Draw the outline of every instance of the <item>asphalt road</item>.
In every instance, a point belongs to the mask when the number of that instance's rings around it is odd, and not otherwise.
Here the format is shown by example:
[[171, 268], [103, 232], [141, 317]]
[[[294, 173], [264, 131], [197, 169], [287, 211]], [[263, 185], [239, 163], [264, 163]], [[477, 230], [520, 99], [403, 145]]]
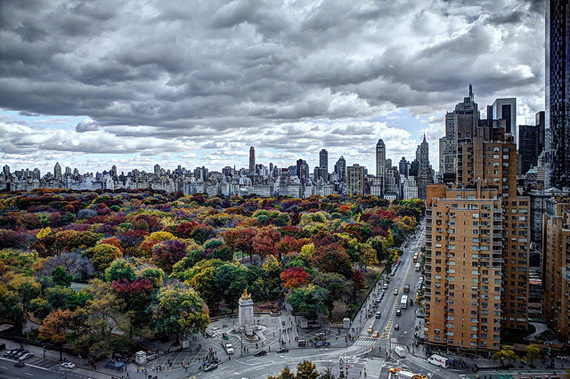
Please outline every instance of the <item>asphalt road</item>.
[[46, 379], [87, 379], [88, 377], [74, 373], [69, 370], [58, 367], [60, 366], [49, 368], [42, 367], [34, 364], [27, 363], [25, 367], [19, 368], [14, 366], [15, 361], [1, 357], [0, 358], [0, 379], [29, 379], [33, 378]]

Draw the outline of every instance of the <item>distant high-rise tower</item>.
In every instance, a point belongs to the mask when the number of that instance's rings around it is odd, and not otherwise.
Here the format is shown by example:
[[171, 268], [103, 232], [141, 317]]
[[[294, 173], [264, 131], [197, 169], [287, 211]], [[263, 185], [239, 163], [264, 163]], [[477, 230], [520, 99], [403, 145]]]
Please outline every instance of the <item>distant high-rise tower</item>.
[[463, 102], [456, 105], [453, 112], [448, 112], [445, 117], [445, 136], [440, 138], [439, 145], [440, 160], [439, 169], [439, 174], [444, 182], [453, 182], [455, 179], [457, 162], [456, 161], [458, 140], [474, 137], [480, 114], [477, 103], [475, 103], [473, 90], [471, 84], [469, 84], [468, 91], [468, 96], [463, 98]]
[[334, 171], [337, 177], [340, 182], [344, 182], [346, 179], [346, 161], [342, 155], [337, 161], [335, 164]]
[[385, 144], [382, 139], [379, 139], [376, 145], [376, 177], [380, 179], [381, 183], [382, 193], [383, 193], [385, 189], [386, 157], [386, 148]]
[[535, 117], [536, 125], [519, 125], [519, 130], [518, 151], [519, 157], [517, 161], [518, 165], [518, 175], [525, 175], [531, 167], [536, 167], [538, 163], [538, 159], [544, 148], [544, 112], [538, 112]]
[[431, 167], [429, 161], [429, 144], [427, 143], [425, 134], [424, 133], [423, 141], [418, 147], [416, 153], [416, 158], [419, 163], [417, 182], [418, 188], [418, 194], [421, 199], [426, 199], [426, 189], [427, 185], [433, 183], [433, 175]]
[[319, 175], [322, 179], [327, 180], [328, 178], [328, 153], [326, 149], [322, 149], [319, 154]]
[[159, 164], [155, 164], [154, 169], [154, 175], [160, 175], [161, 168]]
[[6, 164], [3, 168], [3, 174], [5, 179], [8, 179], [10, 176], [10, 167], [7, 165]]
[[59, 163], [60, 162], [56, 162], [55, 166], [54, 167], [54, 176], [56, 179], [60, 179], [62, 176], [62, 169]]
[[516, 106], [516, 98], [502, 98], [500, 99], [496, 99], [492, 106], [493, 112], [493, 119], [496, 120], [502, 119], [506, 120], [506, 124], [505, 133], [512, 134], [515, 138], [516, 142], [516, 115], [517, 111]]
[[551, 170], [551, 185], [560, 189], [570, 186], [570, 67], [568, 67], [570, 60], [570, 5], [567, 0], [546, 0], [545, 27], [545, 45], [546, 49], [545, 62], [545, 101], [546, 109], [545, 116], [548, 159]]
[[249, 173], [250, 175], [254, 175], [255, 173], [255, 149], [252, 145], [252, 147], [250, 147], [249, 156]]
[[406, 179], [409, 175], [410, 167], [410, 162], [407, 161], [405, 157], [402, 157], [399, 163], [399, 170], [400, 174], [406, 177]]

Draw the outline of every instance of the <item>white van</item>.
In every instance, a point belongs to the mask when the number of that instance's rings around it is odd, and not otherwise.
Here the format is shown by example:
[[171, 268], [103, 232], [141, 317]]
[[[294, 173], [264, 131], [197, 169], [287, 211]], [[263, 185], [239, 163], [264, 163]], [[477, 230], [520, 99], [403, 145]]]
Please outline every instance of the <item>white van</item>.
[[447, 368], [449, 365], [449, 359], [436, 354], [434, 354], [428, 358], [428, 362], [432, 364], [443, 368]]
[[419, 272], [421, 267], [420, 264], [421, 263], [416, 263], [415, 266], [415, 271], [418, 272]]

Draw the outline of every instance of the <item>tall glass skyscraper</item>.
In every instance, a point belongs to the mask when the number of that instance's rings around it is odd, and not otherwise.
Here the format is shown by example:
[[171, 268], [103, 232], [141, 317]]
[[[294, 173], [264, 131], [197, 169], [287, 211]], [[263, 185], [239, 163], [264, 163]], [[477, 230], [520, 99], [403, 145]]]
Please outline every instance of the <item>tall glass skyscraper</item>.
[[567, 0], [547, 0], [545, 16], [545, 79], [546, 129], [547, 149], [549, 153], [549, 161], [551, 168], [551, 185], [560, 189], [570, 186], [570, 6]]

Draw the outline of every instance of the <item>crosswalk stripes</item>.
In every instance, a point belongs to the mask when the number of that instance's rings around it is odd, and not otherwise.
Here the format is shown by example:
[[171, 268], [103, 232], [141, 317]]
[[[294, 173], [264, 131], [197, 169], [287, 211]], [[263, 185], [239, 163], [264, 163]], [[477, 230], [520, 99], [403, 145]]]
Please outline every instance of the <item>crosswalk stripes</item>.
[[26, 361], [25, 363], [32, 364], [32, 365], [42, 367], [47, 369], [51, 369], [60, 365], [58, 364], [60, 363], [37, 357], [35, 357]]
[[362, 346], [375, 346], [377, 342], [376, 340], [364, 339], [360, 339], [355, 342], [355, 345]]

